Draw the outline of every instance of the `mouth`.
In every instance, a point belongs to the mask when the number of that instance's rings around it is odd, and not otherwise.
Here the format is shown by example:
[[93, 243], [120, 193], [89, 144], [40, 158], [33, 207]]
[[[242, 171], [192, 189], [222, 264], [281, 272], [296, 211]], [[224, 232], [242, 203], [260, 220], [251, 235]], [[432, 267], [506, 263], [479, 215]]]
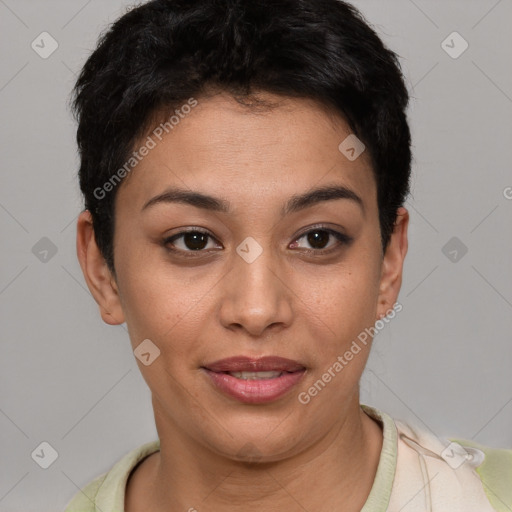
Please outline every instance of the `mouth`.
[[262, 371], [258, 372], [254, 371], [238, 371], [236, 372], [221, 372], [243, 380], [259, 380], [272, 379], [280, 377], [288, 372], [270, 371]]
[[209, 378], [210, 382], [216, 390], [231, 398], [244, 403], [255, 404], [260, 404], [274, 401], [288, 393], [302, 378], [306, 371], [305, 367], [296, 361], [274, 356], [269, 356], [256, 359], [243, 356], [237, 356], [207, 364], [201, 368]]

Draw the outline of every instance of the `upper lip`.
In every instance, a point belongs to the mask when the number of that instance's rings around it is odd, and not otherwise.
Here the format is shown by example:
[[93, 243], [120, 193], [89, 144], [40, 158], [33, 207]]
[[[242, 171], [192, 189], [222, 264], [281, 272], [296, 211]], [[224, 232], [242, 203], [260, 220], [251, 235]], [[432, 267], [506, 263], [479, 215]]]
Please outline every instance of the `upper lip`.
[[266, 356], [258, 358], [253, 358], [245, 356], [236, 356], [224, 359], [203, 365], [203, 367], [214, 372], [228, 372], [259, 371], [280, 371], [293, 372], [306, 369], [305, 367], [296, 361], [278, 356]]

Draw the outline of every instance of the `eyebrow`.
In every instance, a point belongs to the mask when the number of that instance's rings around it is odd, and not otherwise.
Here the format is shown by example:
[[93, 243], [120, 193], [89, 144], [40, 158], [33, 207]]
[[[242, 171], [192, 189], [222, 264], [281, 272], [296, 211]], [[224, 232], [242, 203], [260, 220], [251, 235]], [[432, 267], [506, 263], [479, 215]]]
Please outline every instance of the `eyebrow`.
[[[334, 184], [320, 187], [302, 194], [298, 194], [291, 196], [281, 210], [282, 217], [302, 210], [317, 204], [321, 202], [342, 199], [347, 199], [357, 203], [365, 215], [365, 208], [364, 203], [360, 196], [352, 190], [342, 185]], [[144, 204], [142, 211], [155, 205], [163, 203], [178, 203], [187, 204], [199, 208], [212, 211], [224, 213], [230, 213], [231, 210], [229, 202], [223, 199], [207, 195], [202, 193], [179, 188], [172, 188], [152, 198]]]

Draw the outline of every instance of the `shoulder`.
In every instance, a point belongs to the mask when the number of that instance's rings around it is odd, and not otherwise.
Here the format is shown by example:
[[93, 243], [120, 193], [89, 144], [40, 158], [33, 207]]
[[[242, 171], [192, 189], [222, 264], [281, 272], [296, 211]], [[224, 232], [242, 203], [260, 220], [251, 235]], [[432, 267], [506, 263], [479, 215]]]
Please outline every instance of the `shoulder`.
[[[457, 438], [442, 438], [416, 424], [395, 420], [399, 437], [399, 461], [402, 460], [406, 475], [402, 479], [412, 488], [414, 481], [423, 477], [426, 492], [425, 497], [431, 504], [433, 510], [440, 510], [449, 503], [451, 511], [508, 512], [512, 511], [512, 449], [495, 449], [469, 440]], [[418, 478], [413, 480], [412, 476], [416, 471]]]
[[470, 440], [463, 439], [451, 438], [450, 441], [454, 442], [465, 448], [480, 450], [484, 455], [483, 459], [480, 465], [476, 467], [476, 471], [480, 478], [486, 494], [490, 502], [497, 511], [509, 512], [512, 508], [512, 449], [498, 449], [483, 445]]
[[75, 495], [66, 507], [65, 512], [96, 512], [95, 502], [98, 491], [102, 485], [109, 472], [106, 472], [96, 478], [79, 491]]
[[393, 418], [382, 411], [363, 405], [365, 410], [381, 420], [384, 426], [384, 439], [387, 433], [393, 447], [389, 452], [388, 462], [394, 474], [388, 510], [401, 510], [405, 512], [424, 512], [425, 510], [459, 512], [512, 512], [512, 450], [493, 448], [461, 438], [444, 438], [438, 436], [423, 424]]
[[126, 487], [127, 482], [131, 472], [141, 460], [160, 449], [160, 441], [156, 440], [144, 444], [132, 450], [119, 460], [114, 465], [110, 470], [100, 475], [90, 482], [83, 488], [78, 491], [67, 505], [64, 512], [95, 512], [100, 509], [103, 512], [123, 512]]

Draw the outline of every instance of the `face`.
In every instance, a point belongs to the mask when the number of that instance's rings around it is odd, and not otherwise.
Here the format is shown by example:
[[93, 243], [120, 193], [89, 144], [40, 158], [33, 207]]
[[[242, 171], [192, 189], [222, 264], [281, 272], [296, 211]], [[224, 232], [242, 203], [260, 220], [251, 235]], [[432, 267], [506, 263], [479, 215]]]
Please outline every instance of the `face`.
[[339, 427], [340, 412], [358, 405], [358, 384], [368, 356], [370, 341], [348, 360], [344, 355], [363, 331], [392, 309], [400, 289], [402, 265], [406, 250], [407, 211], [401, 210], [403, 221], [395, 231], [386, 254], [382, 255], [376, 189], [367, 152], [350, 161], [337, 147], [350, 133], [348, 125], [309, 100], [282, 99], [275, 109], [257, 113], [237, 104], [230, 96], [223, 94], [202, 100], [160, 140], [139, 163], [117, 192], [114, 247], [116, 278], [110, 279], [93, 248], [80, 251], [82, 268], [107, 323], [126, 322], [134, 351], [145, 340], [147, 365], [136, 361], [151, 391], [159, 435], [174, 435], [227, 457], [236, 458], [244, 445], [271, 461], [302, 451]]

